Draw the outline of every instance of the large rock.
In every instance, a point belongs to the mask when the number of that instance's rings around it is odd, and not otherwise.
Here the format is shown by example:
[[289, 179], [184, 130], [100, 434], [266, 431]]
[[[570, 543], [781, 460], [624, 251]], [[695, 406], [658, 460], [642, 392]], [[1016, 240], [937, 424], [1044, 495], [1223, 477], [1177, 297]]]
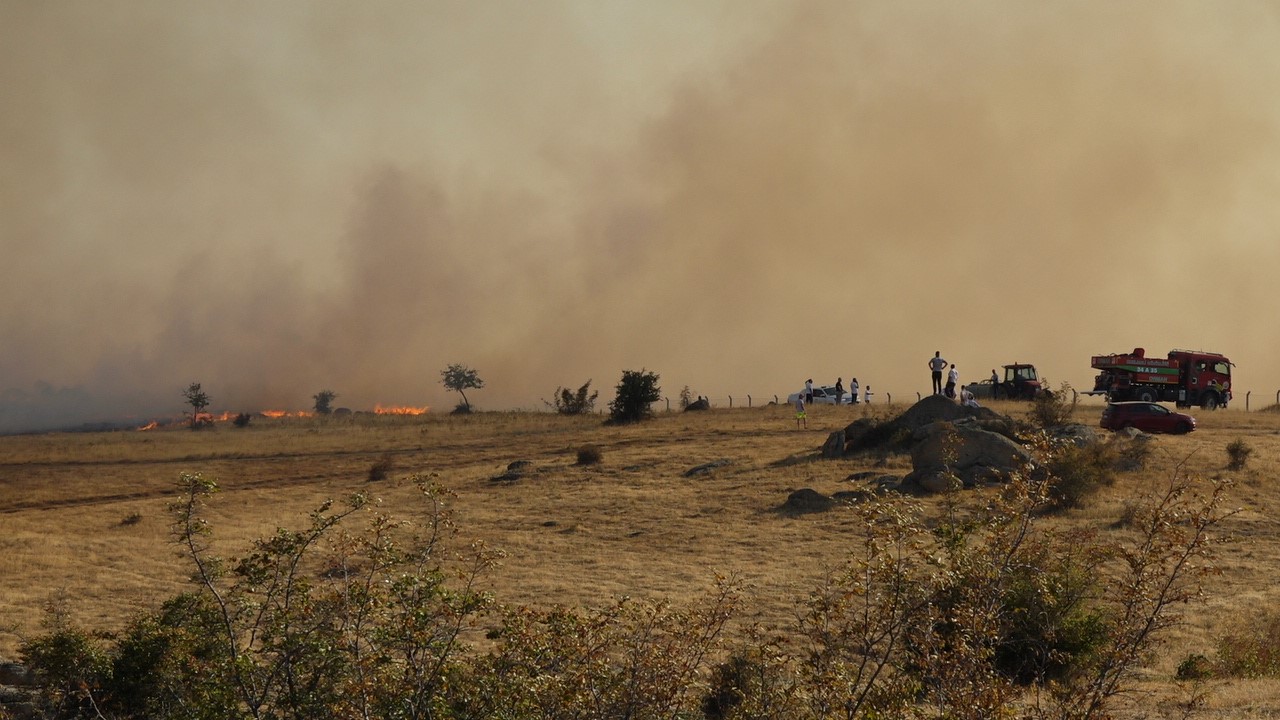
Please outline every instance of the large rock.
[[0, 662], [0, 686], [12, 686], [31, 687], [38, 684], [38, 679], [33, 671], [24, 665], [12, 662]]
[[1079, 424], [1070, 424], [1053, 428], [1047, 431], [1050, 438], [1063, 443], [1068, 443], [1079, 447], [1083, 447], [1094, 444], [1100, 441], [1101, 437], [1099, 430], [1091, 426]]
[[830, 434], [827, 440], [822, 447], [821, 451], [822, 457], [830, 459], [843, 457], [846, 447], [846, 437], [844, 431], [835, 431]]
[[956, 422], [940, 421], [921, 427], [913, 434], [914, 443], [911, 450], [913, 472], [904, 479], [904, 485], [915, 486], [929, 492], [936, 492], [952, 488], [957, 480], [966, 486], [997, 480], [1008, 473], [1028, 465], [1032, 459], [1028, 450], [1003, 435], [983, 429], [975, 420], [961, 420]]
[[894, 421], [898, 427], [914, 432], [928, 425], [941, 421], [953, 421], [965, 418], [975, 418], [981, 420], [1000, 420], [1004, 417], [985, 407], [970, 407], [958, 404], [953, 400], [941, 395], [932, 395], [922, 399], [907, 410]]
[[906, 450], [913, 441], [913, 435], [922, 428], [938, 422], [973, 421], [983, 428], [1007, 436], [1013, 436], [1014, 423], [1011, 419], [984, 407], [966, 407], [942, 395], [932, 395], [922, 399], [896, 418], [887, 422], [878, 422], [869, 418], [861, 418], [848, 425], [844, 430], [846, 438], [846, 453], [878, 448], [896, 450]]

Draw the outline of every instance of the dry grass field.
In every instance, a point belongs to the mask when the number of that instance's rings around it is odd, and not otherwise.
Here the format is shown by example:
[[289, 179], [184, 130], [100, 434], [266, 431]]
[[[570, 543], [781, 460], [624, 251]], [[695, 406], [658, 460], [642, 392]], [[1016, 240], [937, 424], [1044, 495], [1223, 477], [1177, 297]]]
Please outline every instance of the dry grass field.
[[[828, 494], [853, 487], [847, 477], [864, 469], [905, 475], [909, 458], [822, 460], [816, 451], [828, 434], [865, 413], [887, 415], [898, 407], [816, 407], [802, 431], [786, 406], [663, 415], [637, 426], [604, 426], [599, 416], [569, 417], [532, 413], [256, 420], [243, 430], [224, 424], [198, 433], [179, 428], [144, 431], [0, 437], [0, 658], [15, 658], [22, 638], [38, 633], [46, 604], [60, 598], [84, 627], [110, 630], [185, 587], [189, 566], [172, 542], [169, 511], [180, 472], [199, 472], [222, 486], [209, 511], [220, 551], [233, 556], [278, 526], [298, 526], [322, 500], [367, 492], [392, 511], [415, 512], [413, 474], [429, 475], [453, 493], [452, 506], [463, 542], [479, 540], [507, 555], [484, 582], [504, 604], [602, 605], [619, 595], [665, 597], [678, 601], [709, 589], [717, 572], [738, 577], [745, 587], [746, 622], [786, 623], [798, 599], [847, 559], [855, 517], [843, 509], [797, 516], [778, 510], [791, 491], [808, 487]], [[1184, 620], [1146, 665], [1147, 688], [1156, 700], [1140, 697], [1132, 717], [1178, 717], [1175, 667], [1192, 652], [1213, 656], [1217, 637], [1275, 605], [1280, 564], [1280, 495], [1271, 470], [1280, 466], [1280, 412], [1197, 412], [1200, 429], [1191, 435], [1159, 437], [1146, 471], [1126, 474], [1085, 507], [1049, 520], [1111, 534], [1131, 498], [1161, 488], [1178, 466], [1197, 475], [1229, 474], [1235, 480], [1230, 505], [1241, 509], [1222, 528], [1232, 539], [1219, 556], [1221, 571], [1203, 605], [1186, 607]], [[1201, 718], [1280, 718], [1280, 686], [1272, 679], [1215, 683]], [[1227, 473], [1227, 445], [1240, 438], [1254, 449], [1245, 470]], [[531, 463], [523, 476], [513, 481], [494, 480], [519, 459]], [[590, 445], [600, 449], [601, 463], [578, 465], [578, 449]], [[1081, 405], [1077, 421], [1096, 426], [1100, 405]], [[1024, 405], [996, 402], [994, 409], [1017, 417], [1027, 412]], [[690, 468], [719, 460], [725, 464], [688, 478]], [[387, 478], [371, 482], [370, 469], [389, 462]]]

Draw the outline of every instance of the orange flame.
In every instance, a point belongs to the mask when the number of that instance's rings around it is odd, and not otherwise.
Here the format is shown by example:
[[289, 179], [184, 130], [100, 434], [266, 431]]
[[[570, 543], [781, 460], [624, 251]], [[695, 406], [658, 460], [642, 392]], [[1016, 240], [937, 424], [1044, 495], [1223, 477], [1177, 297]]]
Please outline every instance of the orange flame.
[[266, 417], [275, 419], [280, 418], [287, 418], [294, 417], [298, 418], [311, 417], [312, 413], [304, 411], [267, 410], [264, 410], [259, 413]]
[[158, 422], [154, 420], [143, 426], [137, 428], [137, 431], [147, 431], [156, 429], [160, 426]]
[[430, 410], [428, 406], [417, 407], [407, 406], [384, 406], [378, 403], [374, 408], [373, 413], [383, 415], [400, 415], [415, 416], [427, 413]]

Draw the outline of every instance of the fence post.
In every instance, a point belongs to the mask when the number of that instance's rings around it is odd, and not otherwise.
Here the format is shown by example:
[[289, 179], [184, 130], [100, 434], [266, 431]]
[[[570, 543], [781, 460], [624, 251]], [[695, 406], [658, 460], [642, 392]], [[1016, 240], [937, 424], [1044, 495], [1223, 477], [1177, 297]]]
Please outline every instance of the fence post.
[[731, 396], [728, 396], [729, 402], [729, 407], [733, 409], [733, 396], [729, 395]]
[[776, 394], [772, 397], [774, 398], [774, 403], [775, 405], [779, 404], [778, 397]]
[[1250, 411], [1249, 410], [1250, 396], [1252, 391], [1251, 390], [1246, 392], [1246, 412]]
[[920, 392], [916, 392], [917, 398], [917, 402], [920, 402], [922, 398]]
[[751, 408], [752, 406], [752, 397], [749, 393], [747, 396], [748, 400], [748, 407]]
[[1073, 404], [1077, 403], [1078, 401], [1078, 392], [1074, 389], [1072, 389], [1073, 397]]
[[670, 400], [669, 396], [664, 398], [666, 402], [666, 409], [668, 413], [671, 411]]
[[891, 393], [886, 392], [886, 404], [891, 406], [892, 402], [892, 397]]

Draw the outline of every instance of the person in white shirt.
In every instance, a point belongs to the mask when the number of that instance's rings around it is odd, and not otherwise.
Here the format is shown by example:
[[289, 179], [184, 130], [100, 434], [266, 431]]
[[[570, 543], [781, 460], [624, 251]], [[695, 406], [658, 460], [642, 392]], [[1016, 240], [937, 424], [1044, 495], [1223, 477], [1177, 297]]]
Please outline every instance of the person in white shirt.
[[850, 396], [850, 403], [855, 405], [859, 403], [859, 384], [856, 377], [852, 377], [849, 388]]
[[958, 383], [958, 372], [955, 365], [951, 364], [949, 373], [948, 374], [948, 379], [944, 393], [949, 398], [955, 399], [956, 395], [956, 391], [955, 389]]
[[947, 366], [948, 362], [940, 357], [940, 351], [936, 351], [934, 357], [928, 361], [928, 365], [931, 371], [932, 383], [932, 390], [933, 394], [942, 394], [942, 372]]

